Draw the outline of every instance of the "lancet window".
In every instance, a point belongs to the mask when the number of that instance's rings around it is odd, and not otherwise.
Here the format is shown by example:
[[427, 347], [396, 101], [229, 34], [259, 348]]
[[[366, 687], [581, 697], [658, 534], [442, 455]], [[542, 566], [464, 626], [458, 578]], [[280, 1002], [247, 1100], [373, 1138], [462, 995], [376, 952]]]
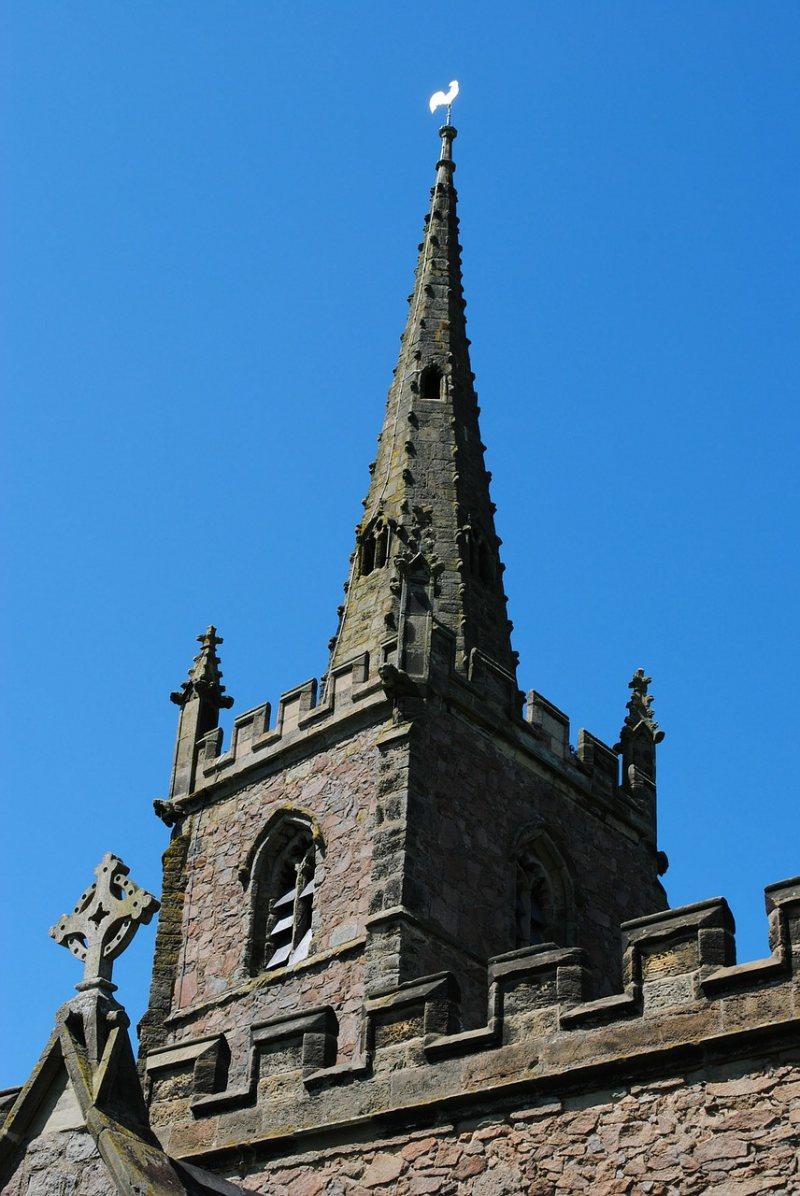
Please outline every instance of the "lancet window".
[[552, 900], [546, 875], [535, 857], [524, 856], [518, 859], [516, 881], [516, 947], [536, 945], [550, 940], [552, 935], [549, 929], [552, 918]]
[[252, 925], [250, 939], [250, 971], [254, 974], [264, 970], [290, 966], [307, 958], [311, 947], [317, 849], [310, 824], [301, 815], [286, 815], [266, 836], [256, 856], [252, 880], [253, 896]]

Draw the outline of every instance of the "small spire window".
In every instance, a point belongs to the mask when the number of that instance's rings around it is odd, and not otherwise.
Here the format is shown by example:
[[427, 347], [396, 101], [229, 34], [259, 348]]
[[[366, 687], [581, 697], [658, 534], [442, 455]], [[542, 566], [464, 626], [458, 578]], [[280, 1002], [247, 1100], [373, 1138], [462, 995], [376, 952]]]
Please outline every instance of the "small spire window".
[[367, 576], [375, 570], [384, 567], [388, 562], [390, 550], [390, 525], [382, 519], [378, 519], [368, 526], [361, 538], [359, 546], [359, 562], [361, 576]]
[[463, 564], [468, 574], [477, 578], [485, 584], [491, 584], [495, 575], [493, 558], [486, 539], [471, 526], [467, 525], [462, 531], [461, 548]]
[[429, 365], [422, 372], [420, 379], [420, 394], [423, 399], [428, 399], [437, 400], [441, 398], [443, 376], [441, 371], [436, 365]]

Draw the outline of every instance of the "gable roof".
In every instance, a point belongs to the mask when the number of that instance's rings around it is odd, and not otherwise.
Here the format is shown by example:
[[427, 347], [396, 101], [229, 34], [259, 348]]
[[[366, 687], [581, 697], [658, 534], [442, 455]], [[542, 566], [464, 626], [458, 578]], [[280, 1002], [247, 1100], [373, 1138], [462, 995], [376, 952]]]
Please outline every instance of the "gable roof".
[[128, 1034], [129, 1020], [122, 1006], [98, 989], [82, 993], [58, 1009], [55, 1028], [23, 1088], [3, 1094], [7, 1111], [0, 1133], [0, 1188], [22, 1167], [30, 1144], [43, 1135], [53, 1136], [53, 1144], [57, 1149], [59, 1132], [84, 1130], [92, 1137], [96, 1150], [84, 1161], [96, 1166], [98, 1155], [115, 1190], [122, 1196], [238, 1196], [244, 1190], [198, 1167], [169, 1158], [151, 1128]]

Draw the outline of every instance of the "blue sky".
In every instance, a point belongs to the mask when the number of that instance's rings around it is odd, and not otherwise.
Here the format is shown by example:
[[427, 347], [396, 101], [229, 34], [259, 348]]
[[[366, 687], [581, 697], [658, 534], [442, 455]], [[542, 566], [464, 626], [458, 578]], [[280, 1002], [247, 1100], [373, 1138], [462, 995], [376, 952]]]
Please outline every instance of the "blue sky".
[[[426, 97], [458, 76], [463, 89], [454, 114], [469, 325], [523, 688], [537, 688], [594, 734], [615, 743], [634, 667], [647, 667], [666, 739], [659, 751], [660, 840], [672, 863], [665, 882], [673, 905], [725, 894], [737, 917], [740, 958], [766, 953], [762, 886], [800, 871], [796, 789], [798, 336], [798, 5], [688, 1], [403, 4], [11, 2], [2, 8], [3, 259], [9, 285], [3, 332], [4, 830], [0, 860], [3, 960], [0, 1086], [24, 1080], [80, 970], [46, 930], [83, 890], [104, 850], [115, 850], [156, 893], [166, 835], [150, 804], [166, 791], [176, 716], [167, 696], [185, 676], [199, 632], [212, 620], [222, 629], [224, 675], [238, 713], [322, 671], [398, 344], [438, 144]], [[116, 967], [121, 997], [136, 1020], [144, 1004], [155, 927], [148, 928]]]

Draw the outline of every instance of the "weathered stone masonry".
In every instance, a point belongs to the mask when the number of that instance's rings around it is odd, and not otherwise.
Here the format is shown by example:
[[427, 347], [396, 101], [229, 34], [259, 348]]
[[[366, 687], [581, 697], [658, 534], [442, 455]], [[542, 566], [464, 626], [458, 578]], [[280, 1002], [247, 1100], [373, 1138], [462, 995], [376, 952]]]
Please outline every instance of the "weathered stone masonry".
[[[319, 1066], [312, 1018], [253, 1026], [247, 1082], [210, 1095], [192, 1090], [192, 1059], [187, 1048], [150, 1055], [153, 1112], [167, 1146], [264, 1193], [291, 1192], [313, 1157], [316, 1161], [302, 1191], [490, 1192], [655, 1191], [800, 1191], [797, 1167], [800, 1049], [797, 1036], [800, 964], [800, 881], [767, 890], [772, 954], [752, 964], [734, 965], [733, 921], [725, 902], [719, 899], [633, 921], [626, 926], [622, 993], [590, 1002], [582, 1001], [585, 959], [580, 949], [541, 947], [500, 956], [490, 963], [489, 1017], [480, 1030], [443, 1034], [455, 994], [445, 975], [404, 986], [365, 1004], [367, 1054], [355, 1067]], [[751, 1187], [716, 1187], [735, 1178]]]
[[325, 675], [282, 694], [274, 719], [268, 702], [238, 716], [225, 749], [218, 715], [233, 702], [222, 685], [216, 629], [208, 627], [184, 684], [171, 696], [180, 714], [169, 793], [154, 806], [170, 830], [149, 1007], [142, 1023], [138, 1080], [114, 986], [80, 995], [59, 1010], [55, 1032], [27, 1086], [0, 1096], [10, 1110], [0, 1140], [0, 1180], [13, 1195], [260, 1192], [270, 1196], [558, 1194], [800, 1192], [800, 877], [767, 888], [769, 955], [737, 966], [732, 915], [721, 897], [669, 911], [661, 880], [668, 863], [657, 842], [656, 753], [662, 738], [644, 670], [635, 672], [618, 743], [612, 747], [583, 729], [572, 746], [568, 716], [536, 691], [519, 692], [464, 313], [451, 126], [445, 125], [406, 323]]
[[368, 1143], [315, 1147], [242, 1176], [242, 1184], [268, 1196], [322, 1196], [339, 1192], [376, 1193], [499, 1196], [528, 1192], [539, 1194], [587, 1192], [599, 1196], [630, 1192], [712, 1194], [719, 1196], [748, 1196], [798, 1190], [792, 1175], [796, 1160], [800, 1066], [782, 1056], [757, 1060], [753, 1071], [722, 1064], [640, 1084], [623, 1082], [610, 1089], [529, 1103], [490, 1118], [473, 1115], [451, 1119], [445, 1125], [391, 1134], [389, 1129]]
[[[402, 342], [324, 685], [308, 682], [282, 696], [273, 727], [268, 705], [239, 716], [225, 753], [213, 705], [193, 714], [192, 702], [219, 702], [218, 660], [205, 646], [183, 691], [178, 748], [194, 735], [185, 777], [157, 809], [189, 841], [181, 932], [170, 1010], [164, 1013], [156, 988], [148, 1017], [147, 1090], [153, 1122], [168, 1148], [262, 1191], [576, 1191], [603, 1182], [627, 1191], [640, 1181], [648, 1132], [661, 1142], [679, 1175], [651, 1181], [698, 1191], [715, 1179], [711, 1120], [680, 1129], [676, 1103], [706, 1109], [706, 1084], [727, 1068], [777, 1067], [769, 1090], [777, 1102], [796, 1047], [796, 885], [775, 888], [769, 898], [773, 956], [760, 964], [734, 968], [733, 922], [722, 900], [667, 913], [656, 834], [656, 747], [661, 738], [644, 672], [636, 672], [619, 743], [613, 748], [583, 730], [572, 748], [568, 717], [539, 694], [519, 694], [465, 326], [452, 157], [454, 131], [446, 127]], [[300, 964], [248, 973], [248, 861], [259, 833], [283, 809], [301, 811], [320, 834], [310, 949]], [[778, 1167], [791, 1124], [767, 1112], [771, 1165]], [[657, 1128], [636, 1136], [628, 1121], [645, 1104]], [[756, 1139], [728, 1168], [752, 1177]], [[600, 1129], [591, 1148], [580, 1140], [593, 1117]]]
[[[365, 673], [357, 685], [334, 676], [324, 705], [298, 709], [311, 691], [302, 687], [282, 699], [277, 729], [258, 740], [240, 733], [254, 715], [242, 715], [232, 752], [218, 756], [219, 736], [213, 731], [200, 741], [195, 793], [172, 802], [172, 817], [187, 809], [178, 843], [190, 843], [184, 875], [182, 949], [168, 965], [174, 968], [173, 1002], [157, 1036], [162, 1043], [231, 1020], [243, 1031], [265, 1011], [317, 1003], [321, 990], [335, 993], [347, 1030], [342, 1039], [345, 1054], [355, 1049], [357, 1017], [366, 977], [371, 985], [402, 982], [444, 967], [454, 969], [464, 990], [466, 1022], [477, 1025], [485, 1011], [486, 959], [514, 947], [514, 853], [519, 842], [532, 838], [562, 844], [559, 853], [571, 885], [568, 936], [587, 950], [597, 992], [608, 990], [619, 978], [619, 922], [642, 908], [663, 905], [651, 825], [642, 810], [608, 780], [608, 764], [589, 754], [584, 732], [582, 756], [570, 752], [565, 721], [551, 721], [561, 740], [535, 724], [546, 704], [534, 694], [526, 719], [500, 722], [492, 735], [486, 709], [478, 729], [470, 705], [479, 702], [479, 692], [445, 669], [426, 683], [452, 689], [450, 708], [429, 701], [421, 711], [403, 708], [421, 699], [393, 692], [391, 681]], [[249, 897], [242, 873], [258, 832], [281, 809], [304, 809], [319, 828], [325, 854], [319, 869], [311, 956], [302, 967], [250, 977], [247, 972]], [[147, 1034], [154, 1034], [155, 1005], [146, 1018]], [[162, 993], [163, 966], [155, 973], [155, 993]], [[567, 841], [561, 828], [567, 819], [572, 832]]]

